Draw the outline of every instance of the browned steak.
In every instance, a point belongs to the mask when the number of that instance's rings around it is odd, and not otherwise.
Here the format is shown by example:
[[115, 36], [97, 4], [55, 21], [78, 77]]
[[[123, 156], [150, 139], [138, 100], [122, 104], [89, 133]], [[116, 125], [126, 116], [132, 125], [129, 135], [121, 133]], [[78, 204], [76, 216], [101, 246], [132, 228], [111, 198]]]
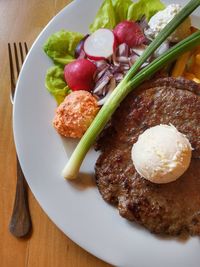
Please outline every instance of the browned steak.
[[[185, 233], [192, 235], [200, 235], [200, 87], [196, 84], [190, 81], [182, 79], [165, 78], [154, 81], [150, 81], [131, 93], [122, 103], [113, 116], [109, 125], [104, 131], [97, 143], [98, 147], [102, 152], [96, 164], [96, 181], [100, 192], [105, 200], [110, 203], [116, 204], [121, 215], [128, 219], [139, 223], [154, 233], [174, 235]], [[136, 142], [139, 135], [147, 128], [160, 124], [169, 124], [173, 124], [177, 129], [188, 137], [194, 149], [193, 156], [190, 167], [184, 175], [176, 181], [168, 184], [155, 184], [143, 179], [135, 170], [131, 158], [131, 151], [132, 145]]]

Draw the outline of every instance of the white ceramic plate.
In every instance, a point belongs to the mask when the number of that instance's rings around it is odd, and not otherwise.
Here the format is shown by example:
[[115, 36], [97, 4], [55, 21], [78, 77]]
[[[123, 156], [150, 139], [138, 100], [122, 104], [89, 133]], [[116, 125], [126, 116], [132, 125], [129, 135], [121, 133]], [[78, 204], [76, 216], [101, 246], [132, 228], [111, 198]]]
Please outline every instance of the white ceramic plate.
[[[89, 25], [92, 21], [102, 1], [98, 0], [77, 0], [65, 8], [50, 22], [37, 39], [31, 49], [24, 65], [18, 82], [14, 108], [14, 135], [17, 150], [22, 167], [28, 183], [36, 198], [44, 210], [55, 224], [68, 236], [75, 242], [91, 253], [107, 262], [117, 266], [146, 267], [156, 266], [169, 267], [197, 267], [200, 263], [200, 238], [192, 238], [185, 242], [167, 239], [161, 239], [134, 224], [120, 217], [117, 210], [104, 202], [95, 186], [87, 177], [81, 181], [74, 183], [65, 181], [61, 175], [61, 171], [64, 166], [76, 143], [69, 140], [63, 141], [53, 128], [51, 123], [56, 105], [54, 100], [45, 89], [44, 82], [46, 70], [52, 65], [51, 60], [43, 53], [42, 46], [46, 39], [53, 33], [62, 29], [67, 29], [87, 33]], [[82, 172], [90, 174], [94, 173], [94, 165], [97, 154], [91, 150], [88, 154], [81, 169]], [[179, 0], [180, 3], [186, 2]], [[172, 1], [164, 1], [170, 3]]]

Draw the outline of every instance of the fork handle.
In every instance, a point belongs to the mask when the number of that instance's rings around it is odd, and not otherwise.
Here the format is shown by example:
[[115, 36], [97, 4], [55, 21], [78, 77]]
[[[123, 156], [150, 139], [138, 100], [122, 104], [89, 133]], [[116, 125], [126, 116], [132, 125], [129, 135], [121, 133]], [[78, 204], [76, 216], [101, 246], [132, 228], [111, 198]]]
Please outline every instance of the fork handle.
[[14, 206], [11, 219], [10, 221], [9, 228], [10, 232], [16, 237], [23, 237], [30, 233], [32, 226], [30, 214], [29, 210], [27, 194], [25, 180], [19, 161], [17, 156], [17, 181], [15, 199]]

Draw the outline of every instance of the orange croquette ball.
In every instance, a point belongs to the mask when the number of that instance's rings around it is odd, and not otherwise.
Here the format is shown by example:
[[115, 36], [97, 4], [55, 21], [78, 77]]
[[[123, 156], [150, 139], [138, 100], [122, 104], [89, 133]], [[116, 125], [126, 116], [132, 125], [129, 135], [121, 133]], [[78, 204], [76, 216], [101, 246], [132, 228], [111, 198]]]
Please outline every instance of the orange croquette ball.
[[99, 110], [98, 103], [97, 105], [97, 100], [93, 97], [91, 93], [86, 91], [80, 90], [78, 91], [74, 91], [67, 95], [64, 101], [57, 107], [55, 116], [53, 122], [53, 124], [58, 133], [66, 137], [81, 138], [95, 117]]

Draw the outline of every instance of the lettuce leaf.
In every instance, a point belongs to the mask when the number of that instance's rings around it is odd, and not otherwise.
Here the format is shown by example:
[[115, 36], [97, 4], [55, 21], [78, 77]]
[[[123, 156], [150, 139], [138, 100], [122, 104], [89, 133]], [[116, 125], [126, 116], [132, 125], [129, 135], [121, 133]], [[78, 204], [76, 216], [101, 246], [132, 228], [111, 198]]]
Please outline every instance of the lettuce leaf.
[[118, 24], [118, 23], [127, 19], [127, 15], [129, 7], [132, 3], [132, 1], [130, 0], [112, 0], [113, 8], [114, 8], [116, 24]]
[[159, 0], [139, 0], [138, 2], [134, 2], [134, 3], [130, 0], [104, 0], [100, 8], [97, 13], [93, 23], [90, 26], [90, 32], [93, 32], [100, 28], [106, 28], [113, 29], [120, 21], [127, 20], [136, 20], [140, 19], [144, 14], [148, 20], [156, 13], [161, 10], [165, 8], [165, 5]]
[[47, 71], [45, 82], [45, 85], [48, 91], [53, 95], [59, 105], [62, 101], [63, 101], [67, 94], [69, 94], [71, 91], [64, 79], [64, 71], [62, 67], [58, 66], [54, 66], [50, 68]]
[[150, 0], [152, 1], [146, 0], [140, 0], [137, 2], [133, 3], [129, 6], [127, 18], [129, 20], [136, 20], [140, 19], [144, 14], [147, 20], [148, 20], [156, 13], [161, 10], [165, 8], [165, 5], [159, 0]]
[[60, 31], [55, 33], [51, 35], [45, 43], [43, 47], [44, 50], [47, 55], [57, 64], [65, 65], [73, 61], [74, 59], [75, 48], [79, 42], [83, 37], [83, 35], [79, 33], [62, 30]]
[[94, 32], [98, 29], [101, 28], [105, 28], [112, 29], [115, 27], [116, 23], [115, 13], [113, 5], [111, 0], [104, 0], [104, 1], [97, 13], [94, 22], [90, 25], [89, 30], [90, 28], [90, 32]]

